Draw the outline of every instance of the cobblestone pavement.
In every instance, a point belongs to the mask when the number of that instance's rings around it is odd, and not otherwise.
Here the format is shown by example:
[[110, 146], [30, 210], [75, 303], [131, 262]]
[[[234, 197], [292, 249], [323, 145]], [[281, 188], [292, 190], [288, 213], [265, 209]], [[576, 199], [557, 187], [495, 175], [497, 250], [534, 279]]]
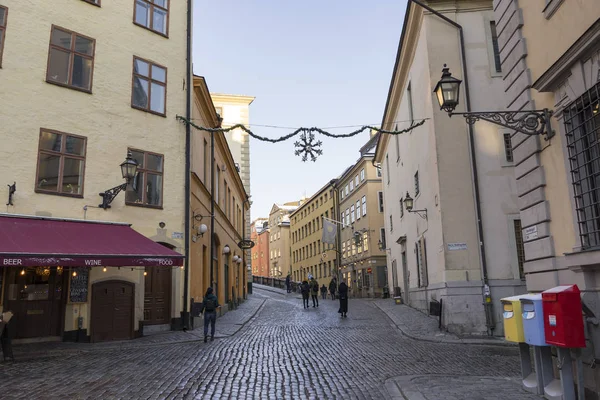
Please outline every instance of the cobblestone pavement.
[[[66, 352], [60, 357], [44, 357], [0, 364], [1, 399], [164, 399], [212, 398], [253, 399], [270, 398], [289, 399], [392, 399], [400, 392], [388, 391], [391, 382], [402, 376], [441, 375], [451, 374], [466, 377], [486, 377], [495, 385], [495, 378], [515, 377], [519, 374], [517, 352], [515, 348], [426, 342], [413, 340], [402, 335], [386, 315], [369, 300], [350, 300], [348, 318], [344, 319], [337, 314], [338, 302], [330, 300], [320, 300], [320, 307], [304, 310], [297, 294], [283, 294], [262, 290], [255, 285], [253, 298], [266, 301], [235, 335], [208, 342], [172, 342], [141, 345], [133, 341], [131, 346], [105, 347], [100, 351]], [[506, 381], [513, 399], [529, 399], [515, 381]], [[455, 392], [466, 384], [448, 380]], [[463, 399], [482, 397], [458, 396]], [[97, 345], [87, 345], [94, 350]]]

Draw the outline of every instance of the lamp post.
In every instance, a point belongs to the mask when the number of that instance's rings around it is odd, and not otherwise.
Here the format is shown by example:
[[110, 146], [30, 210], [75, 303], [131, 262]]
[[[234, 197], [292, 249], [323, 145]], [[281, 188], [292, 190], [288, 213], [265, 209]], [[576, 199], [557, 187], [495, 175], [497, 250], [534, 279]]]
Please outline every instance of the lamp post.
[[405, 209], [410, 213], [415, 213], [421, 217], [422, 218], [427, 220], [427, 210], [426, 208], [421, 210], [415, 210], [413, 209], [414, 203], [414, 201], [407, 191], [404, 200], [403, 199]]
[[456, 78], [452, 77], [448, 67], [444, 65], [441, 78], [434, 90], [440, 106], [440, 109], [446, 111], [451, 118], [454, 115], [461, 115], [465, 117], [466, 121], [471, 126], [481, 119], [516, 131], [530, 136], [541, 135], [545, 135], [547, 140], [554, 135], [550, 125], [550, 118], [553, 112], [549, 109], [537, 110], [499, 111], [465, 112], [453, 112], [459, 103], [460, 86], [462, 81]]
[[126, 190], [128, 186], [136, 175], [137, 171], [138, 163], [133, 159], [131, 151], [128, 151], [127, 156], [124, 162], [120, 164], [122, 176], [126, 181], [126, 182], [120, 185], [100, 193], [99, 194], [102, 198], [102, 202], [98, 207], [106, 210], [112, 206], [110, 205], [114, 199], [121, 191]]

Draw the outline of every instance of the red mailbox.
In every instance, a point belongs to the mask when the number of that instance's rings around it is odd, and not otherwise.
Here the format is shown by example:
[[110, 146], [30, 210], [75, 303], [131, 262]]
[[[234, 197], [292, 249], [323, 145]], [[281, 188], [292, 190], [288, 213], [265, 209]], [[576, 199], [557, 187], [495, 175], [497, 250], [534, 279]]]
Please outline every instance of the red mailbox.
[[568, 348], [581, 348], [585, 347], [585, 338], [580, 291], [576, 285], [562, 285], [542, 292], [545, 338], [546, 342], [551, 345]]

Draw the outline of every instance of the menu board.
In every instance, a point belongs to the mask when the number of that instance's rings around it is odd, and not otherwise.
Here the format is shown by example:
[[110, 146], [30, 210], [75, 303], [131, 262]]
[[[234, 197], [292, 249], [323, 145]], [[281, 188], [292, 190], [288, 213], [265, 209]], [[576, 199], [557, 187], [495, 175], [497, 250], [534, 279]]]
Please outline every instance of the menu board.
[[88, 293], [89, 273], [89, 269], [85, 268], [77, 268], [73, 270], [76, 271], [76, 277], [71, 274], [70, 279], [70, 291], [69, 289], [70, 301], [72, 303], [83, 303], [87, 302]]

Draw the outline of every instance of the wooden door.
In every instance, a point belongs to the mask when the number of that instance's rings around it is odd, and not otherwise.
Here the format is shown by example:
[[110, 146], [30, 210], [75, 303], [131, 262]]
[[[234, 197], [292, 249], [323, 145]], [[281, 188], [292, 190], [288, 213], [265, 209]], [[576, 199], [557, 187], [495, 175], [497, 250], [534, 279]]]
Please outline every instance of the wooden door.
[[97, 283], [92, 286], [91, 337], [93, 342], [133, 339], [134, 298], [134, 284], [123, 281], [106, 281]]
[[38, 267], [25, 269], [11, 268], [7, 270], [4, 311], [13, 311], [16, 328], [16, 338], [27, 338], [57, 336], [62, 335], [63, 329], [66, 280], [62, 268], [52, 267]]
[[144, 324], [148, 325], [163, 324], [171, 324], [170, 309], [171, 290], [172, 276], [172, 272], [170, 268], [152, 267], [146, 267], [144, 309]]

